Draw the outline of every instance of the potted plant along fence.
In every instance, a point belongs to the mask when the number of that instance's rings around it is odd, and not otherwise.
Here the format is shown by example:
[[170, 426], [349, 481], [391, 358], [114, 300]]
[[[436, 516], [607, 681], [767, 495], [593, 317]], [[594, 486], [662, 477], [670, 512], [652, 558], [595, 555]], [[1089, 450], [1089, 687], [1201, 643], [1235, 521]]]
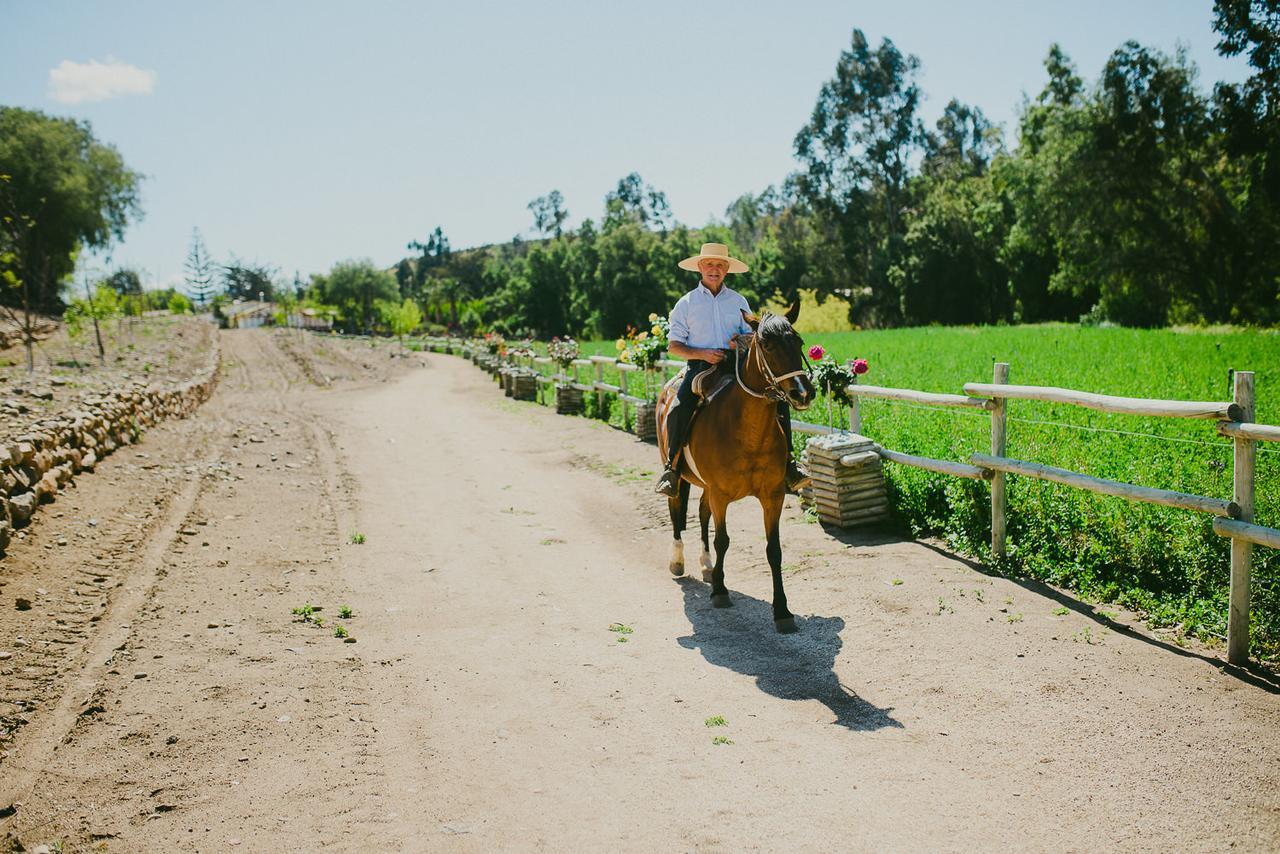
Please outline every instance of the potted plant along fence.
[[808, 354], [812, 362], [810, 369], [810, 377], [815, 386], [826, 395], [828, 428], [843, 430], [847, 430], [846, 408], [853, 404], [853, 399], [848, 390], [849, 386], [856, 382], [856, 377], [865, 373], [870, 369], [867, 360], [862, 358], [853, 359], [843, 363], [837, 362], [820, 344], [809, 347]]
[[479, 364], [485, 371], [491, 374], [496, 374], [500, 363], [501, 353], [506, 341], [501, 334], [494, 332], [486, 332], [482, 341], [484, 352]]
[[656, 439], [656, 397], [662, 386], [658, 371], [658, 362], [663, 358], [668, 344], [669, 323], [666, 317], [652, 312], [649, 316], [650, 327], [646, 330], [638, 330], [629, 326], [625, 335], [615, 343], [620, 353], [620, 361], [638, 368], [643, 383], [641, 396], [645, 402], [636, 405], [636, 414], [634, 430], [637, 436], [643, 440]]
[[560, 414], [580, 414], [583, 410], [583, 392], [572, 385], [572, 379], [569, 374], [573, 361], [579, 358], [580, 350], [578, 342], [570, 337], [560, 338], [555, 336], [548, 346], [548, 355], [558, 369], [556, 389], [556, 411]]
[[506, 345], [505, 338], [500, 333], [492, 332], [486, 334], [486, 345], [489, 352], [489, 358], [485, 369], [500, 382], [502, 378], [499, 372], [502, 366]]
[[509, 347], [506, 354], [509, 361], [507, 374], [509, 387], [508, 395], [518, 400], [532, 400], [536, 398], [538, 386], [537, 379], [537, 373], [528, 366], [521, 364], [521, 360], [531, 359], [534, 355], [532, 339], [525, 339], [513, 347]]

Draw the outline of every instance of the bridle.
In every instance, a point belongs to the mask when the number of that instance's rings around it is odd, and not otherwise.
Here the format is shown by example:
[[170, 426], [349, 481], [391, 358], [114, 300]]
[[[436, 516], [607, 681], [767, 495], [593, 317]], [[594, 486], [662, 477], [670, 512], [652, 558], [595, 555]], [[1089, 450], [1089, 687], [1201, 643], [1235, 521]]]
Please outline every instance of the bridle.
[[[757, 340], [757, 335], [753, 333], [746, 359], [753, 360], [766, 381], [766, 389], [762, 392], [758, 392], [748, 387], [742, 379], [740, 371], [740, 361], [734, 353], [735, 378], [743, 391], [756, 398], [773, 400], [777, 402], [784, 402], [789, 399], [787, 393], [780, 387], [783, 381], [802, 375], [808, 375], [811, 369], [808, 360], [802, 350], [801, 355], [804, 368], [779, 375], [775, 374], [764, 355], [763, 348]], [[760, 323], [763, 324], [767, 314], [761, 317]]]

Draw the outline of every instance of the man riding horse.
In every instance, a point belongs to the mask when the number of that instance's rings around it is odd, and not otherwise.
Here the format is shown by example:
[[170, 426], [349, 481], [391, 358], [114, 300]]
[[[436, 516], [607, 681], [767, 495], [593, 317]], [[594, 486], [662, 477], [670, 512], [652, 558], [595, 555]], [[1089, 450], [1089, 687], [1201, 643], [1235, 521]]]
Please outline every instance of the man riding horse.
[[[745, 297], [724, 284], [726, 274], [747, 272], [746, 263], [729, 256], [728, 249], [724, 244], [705, 243], [698, 254], [678, 263], [681, 269], [700, 272], [701, 282], [678, 301], [669, 316], [668, 351], [674, 357], [686, 359], [687, 367], [674, 404], [668, 415], [667, 428], [669, 447], [667, 465], [656, 486], [656, 491], [673, 498], [679, 494], [681, 451], [688, 438], [689, 427], [697, 402], [693, 384], [695, 377], [734, 353], [739, 335], [749, 335], [752, 331], [743, 314], [751, 311]], [[787, 441], [786, 484], [788, 491], [796, 492], [808, 484], [809, 478], [791, 456], [792, 436], [789, 404], [783, 401], [777, 404], [777, 417]]]

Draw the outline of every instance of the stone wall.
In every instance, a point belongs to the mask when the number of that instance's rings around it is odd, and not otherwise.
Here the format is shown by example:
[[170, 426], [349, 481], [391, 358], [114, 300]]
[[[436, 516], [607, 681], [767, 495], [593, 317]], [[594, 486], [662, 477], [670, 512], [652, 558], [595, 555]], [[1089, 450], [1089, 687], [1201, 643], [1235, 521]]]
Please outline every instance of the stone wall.
[[82, 471], [92, 471], [100, 460], [120, 447], [137, 442], [145, 429], [166, 419], [186, 417], [213, 394], [219, 362], [218, 338], [214, 333], [209, 361], [193, 378], [178, 384], [150, 385], [137, 381], [107, 394], [89, 394], [64, 411], [37, 419], [16, 434], [0, 439], [0, 554], [7, 547], [14, 530], [29, 524], [41, 505], [52, 501]]

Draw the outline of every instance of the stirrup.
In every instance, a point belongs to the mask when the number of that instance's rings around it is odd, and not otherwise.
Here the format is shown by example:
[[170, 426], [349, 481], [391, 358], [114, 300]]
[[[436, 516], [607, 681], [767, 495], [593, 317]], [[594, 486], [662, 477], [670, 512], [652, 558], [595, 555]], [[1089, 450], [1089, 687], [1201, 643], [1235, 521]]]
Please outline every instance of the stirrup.
[[668, 466], [663, 472], [658, 481], [655, 487], [655, 492], [669, 497], [674, 498], [679, 496], [679, 489], [680, 479], [678, 471], [672, 467]]
[[810, 486], [812, 482], [811, 476], [805, 471], [793, 460], [789, 460], [787, 465], [786, 476], [786, 491], [797, 494], [802, 490]]

